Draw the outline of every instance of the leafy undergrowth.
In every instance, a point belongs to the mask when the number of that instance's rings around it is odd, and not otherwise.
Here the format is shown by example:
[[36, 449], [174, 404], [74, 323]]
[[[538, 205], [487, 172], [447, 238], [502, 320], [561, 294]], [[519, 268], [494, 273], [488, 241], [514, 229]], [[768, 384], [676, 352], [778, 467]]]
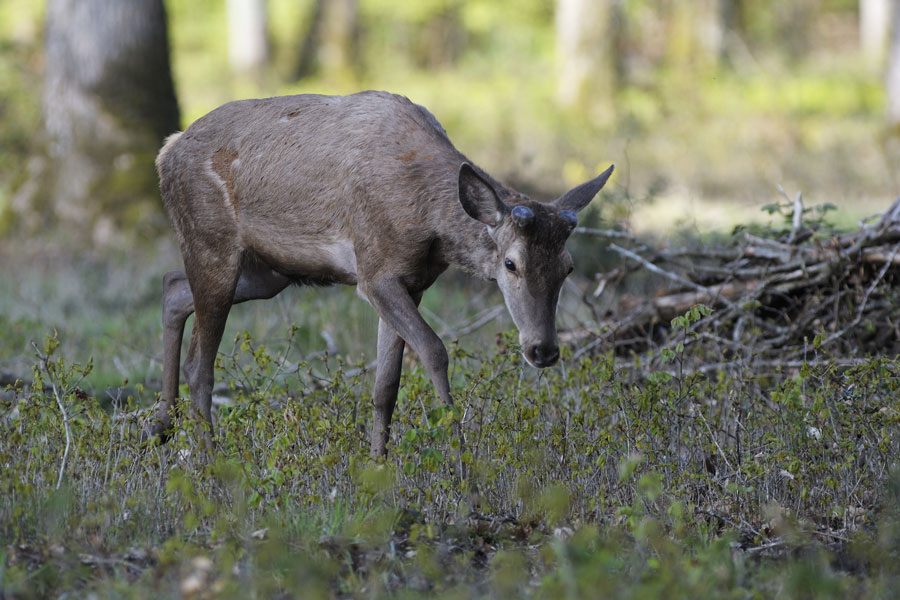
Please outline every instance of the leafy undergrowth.
[[[638, 364], [605, 354], [564, 360], [561, 367], [540, 372], [523, 368], [511, 337], [478, 354], [451, 348], [456, 409], [440, 406], [422, 369], [409, 357], [395, 414], [389, 459], [376, 464], [368, 460], [371, 372], [333, 359], [295, 363], [288, 351], [276, 356], [244, 334], [234, 355], [220, 356], [217, 425], [219, 451], [209, 455], [195, 446], [197, 423], [182, 418], [177, 435], [166, 445], [140, 446], [140, 430], [147, 413], [128, 398], [103, 407], [78, 386], [90, 368], [55, 357], [53, 338], [37, 351], [32, 388], [7, 392], [0, 406], [0, 590], [9, 598], [76, 596], [237, 598], [315, 597], [661, 597], [889, 597], [900, 583], [900, 479], [895, 471], [900, 442], [900, 362], [880, 357], [840, 367], [824, 361], [762, 373], [734, 369], [722, 374], [646, 373]], [[662, 357], [680, 364], [683, 346]], [[680, 324], [705, 317], [695, 309]]]

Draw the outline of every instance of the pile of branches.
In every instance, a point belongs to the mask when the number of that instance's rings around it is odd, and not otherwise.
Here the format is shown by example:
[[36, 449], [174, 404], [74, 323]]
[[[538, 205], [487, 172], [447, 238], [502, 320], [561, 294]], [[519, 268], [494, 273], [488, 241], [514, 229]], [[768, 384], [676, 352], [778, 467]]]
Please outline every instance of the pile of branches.
[[[880, 355], [895, 356], [900, 349], [900, 198], [886, 211], [859, 222], [857, 230], [841, 233], [825, 227], [821, 218], [807, 224], [800, 194], [793, 201], [791, 225], [778, 233], [754, 234], [746, 230], [736, 233], [728, 246], [695, 248], [657, 248], [623, 232], [581, 228], [582, 233], [610, 237], [609, 248], [621, 257], [618, 267], [597, 276], [598, 286], [585, 300], [596, 313], [593, 325], [569, 335], [579, 348], [575, 354], [613, 349], [619, 355], [630, 355], [686, 343], [715, 349], [715, 357], [706, 356], [701, 370], [721, 369], [737, 361], [789, 366], [820, 357], [852, 363], [864, 356]], [[690, 311], [696, 304], [713, 308], [712, 314], [677, 328], [671, 320]], [[636, 278], [652, 279], [651, 293], [623, 293]]]

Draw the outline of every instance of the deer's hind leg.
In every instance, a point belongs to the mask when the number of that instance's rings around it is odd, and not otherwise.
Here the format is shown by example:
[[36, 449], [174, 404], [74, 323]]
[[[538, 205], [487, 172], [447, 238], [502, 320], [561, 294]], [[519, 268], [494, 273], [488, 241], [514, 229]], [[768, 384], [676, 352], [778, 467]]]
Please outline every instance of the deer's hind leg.
[[178, 393], [181, 346], [186, 319], [194, 312], [193, 297], [185, 273], [181, 271], [169, 271], [163, 278], [162, 322], [163, 326], [163, 385], [156, 417], [146, 433], [151, 437], [157, 437], [165, 442], [172, 429], [173, 410]]
[[238, 249], [228, 254], [208, 252], [206, 248], [192, 248], [193, 252], [185, 253], [186, 273], [193, 299], [194, 317], [191, 336], [191, 346], [185, 365], [185, 371], [194, 413], [201, 425], [203, 436], [211, 448], [212, 442], [211, 400], [214, 377], [214, 363], [229, 312], [235, 297], [235, 292], [240, 273], [240, 253]]
[[[185, 375], [191, 389], [191, 397], [200, 416], [210, 425], [212, 381], [212, 367], [203, 367], [208, 363], [213, 364], [231, 305], [254, 299], [267, 299], [276, 295], [291, 283], [290, 279], [270, 269], [267, 265], [246, 256], [242, 260], [238, 255], [239, 273], [229, 297], [227, 279], [210, 285], [201, 269], [204, 279], [194, 283], [194, 287], [203, 289], [204, 298], [213, 302], [207, 302], [209, 316], [195, 318], [188, 354], [184, 364]], [[164, 277], [163, 310], [164, 339], [163, 386], [157, 417], [149, 432], [165, 441], [172, 427], [173, 408], [178, 393], [181, 346], [186, 319], [195, 312], [195, 299], [188, 276], [182, 271], [171, 271]], [[215, 341], [210, 357], [203, 354], [202, 349], [213, 345]], [[211, 339], [207, 332], [210, 326], [214, 327], [213, 333], [216, 337]], [[203, 379], [209, 380], [207, 391]], [[221, 262], [216, 267], [221, 270]]]

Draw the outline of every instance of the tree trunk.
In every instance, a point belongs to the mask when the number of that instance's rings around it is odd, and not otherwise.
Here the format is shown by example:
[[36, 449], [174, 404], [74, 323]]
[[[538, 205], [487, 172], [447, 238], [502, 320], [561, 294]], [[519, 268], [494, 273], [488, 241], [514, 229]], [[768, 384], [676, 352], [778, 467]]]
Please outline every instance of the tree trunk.
[[447, 68], [453, 66], [461, 57], [465, 48], [465, 28], [462, 23], [461, 4], [450, 4], [439, 11], [435, 11], [422, 25], [413, 47], [414, 59], [417, 65], [424, 69], [430, 70]]
[[269, 43], [268, 39], [266, 5], [264, 0], [226, 0], [228, 28], [229, 59], [232, 70], [237, 73], [245, 75], [258, 76], [267, 64], [269, 55]]
[[887, 113], [888, 124], [892, 127], [900, 127], [900, 0], [892, 0], [892, 9], [889, 52], [887, 61], [886, 78]]
[[690, 2], [680, 2], [676, 0], [667, 5], [668, 37], [668, 63], [680, 72], [691, 76], [695, 72], [709, 69], [717, 65], [724, 52], [726, 29], [725, 17], [729, 16], [720, 0], [694, 0]]
[[353, 76], [359, 68], [359, 11], [358, 0], [316, 0], [301, 52], [296, 73], [297, 80], [322, 71], [328, 77]]
[[814, 25], [822, 11], [821, 0], [793, 0], [789, 2], [781, 2], [775, 3], [774, 7], [780, 45], [786, 50], [789, 57], [793, 60], [798, 60], [807, 56], [814, 44]]
[[45, 37], [46, 65], [44, 99], [44, 121], [48, 139], [47, 158], [30, 203], [33, 210], [93, 237], [97, 241], [116, 230], [149, 224], [161, 215], [153, 160], [164, 137], [179, 128], [179, 112], [171, 76], [165, 11], [161, 0], [48, 0]]
[[718, 0], [717, 16], [719, 24], [719, 44], [718, 51], [720, 61], [736, 67], [739, 62], [736, 57], [746, 52], [744, 44], [744, 0]]
[[611, 97], [616, 85], [616, 67], [613, 44], [612, 25], [614, 18], [614, 0], [556, 0], [556, 43], [560, 63], [557, 93], [560, 103], [567, 108], [582, 107], [590, 99], [598, 103], [611, 103]]
[[859, 33], [860, 49], [865, 59], [869, 64], [881, 66], [885, 58], [891, 22], [891, 6], [892, 0], [859, 0]]
[[744, 0], [719, 0], [719, 5], [718, 12], [726, 37], [729, 33], [739, 34], [743, 33], [743, 10]]

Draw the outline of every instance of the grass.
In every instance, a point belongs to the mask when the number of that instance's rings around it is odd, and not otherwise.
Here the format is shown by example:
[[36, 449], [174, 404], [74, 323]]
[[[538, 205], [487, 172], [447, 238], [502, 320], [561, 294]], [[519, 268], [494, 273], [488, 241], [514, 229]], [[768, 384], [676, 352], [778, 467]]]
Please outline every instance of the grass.
[[[713, 377], [641, 369], [640, 357], [587, 356], [542, 373], [524, 369], [512, 336], [503, 336], [496, 347], [475, 351], [453, 344], [451, 376], [459, 411], [437, 405], [427, 378], [413, 356], [407, 361], [388, 460], [375, 465], [367, 460], [371, 373], [338, 357], [304, 357], [298, 325], [272, 337], [288, 341], [268, 347], [247, 332], [219, 357], [219, 379], [228, 385], [216, 416], [221, 451], [210, 458], [194, 449], [195, 424], [188, 419], [170, 444], [143, 449], [138, 440], [148, 389], [103, 403], [83, 390], [91, 369], [89, 361], [58, 358], [66, 341], [51, 338], [37, 349], [48, 359], [30, 358], [35, 384], [4, 395], [0, 409], [0, 494], [0, 534], [6, 541], [0, 587], [13, 599], [70, 593], [122, 597], [421, 597], [586, 597], [884, 597], [897, 582], [899, 477], [892, 475], [900, 445], [900, 363], [877, 357], [848, 369], [817, 360], [798, 369], [751, 372], [739, 369]], [[461, 454], [452, 423], [460, 421], [467, 440]], [[673, 365], [699, 358], [674, 351], [668, 356]], [[459, 459], [467, 465], [469, 477], [459, 477]], [[71, 450], [63, 459], [68, 421]], [[689, 353], [715, 351], [692, 344]]]
[[[196, 423], [184, 419], [170, 444], [146, 448], [138, 441], [142, 424], [160, 386], [159, 282], [164, 271], [179, 266], [175, 249], [163, 240], [118, 254], [68, 251], [65, 244], [32, 239], [3, 250], [21, 259], [11, 263], [0, 307], [9, 334], [2, 339], [2, 368], [27, 381], [0, 394], [1, 589], [10, 598], [94, 595], [101, 597], [586, 597], [888, 597], [897, 580], [900, 483], [895, 458], [900, 448], [900, 363], [889, 357], [873, 357], [846, 368], [813, 347], [802, 368], [736, 367], [708, 377], [689, 368], [723, 355], [713, 341], [628, 356], [598, 352], [574, 358], [567, 347], [561, 366], [540, 373], [524, 366], [505, 319], [455, 340], [454, 330], [500, 300], [490, 288], [467, 284], [451, 273], [423, 299], [423, 310], [451, 347], [451, 380], [458, 411], [440, 406], [414, 354], [407, 357], [388, 460], [373, 464], [368, 458], [375, 321], [373, 311], [348, 288], [290, 290], [273, 301], [236, 306], [219, 356], [216, 419], [221, 451], [211, 457], [196, 451]], [[575, 239], [579, 270], [559, 309], [563, 329], [590, 320], [580, 299], [598, 266], [593, 240]], [[672, 325], [687, 330], [703, 314], [699, 310]], [[452, 431], [459, 421], [465, 436], [464, 448]]]

